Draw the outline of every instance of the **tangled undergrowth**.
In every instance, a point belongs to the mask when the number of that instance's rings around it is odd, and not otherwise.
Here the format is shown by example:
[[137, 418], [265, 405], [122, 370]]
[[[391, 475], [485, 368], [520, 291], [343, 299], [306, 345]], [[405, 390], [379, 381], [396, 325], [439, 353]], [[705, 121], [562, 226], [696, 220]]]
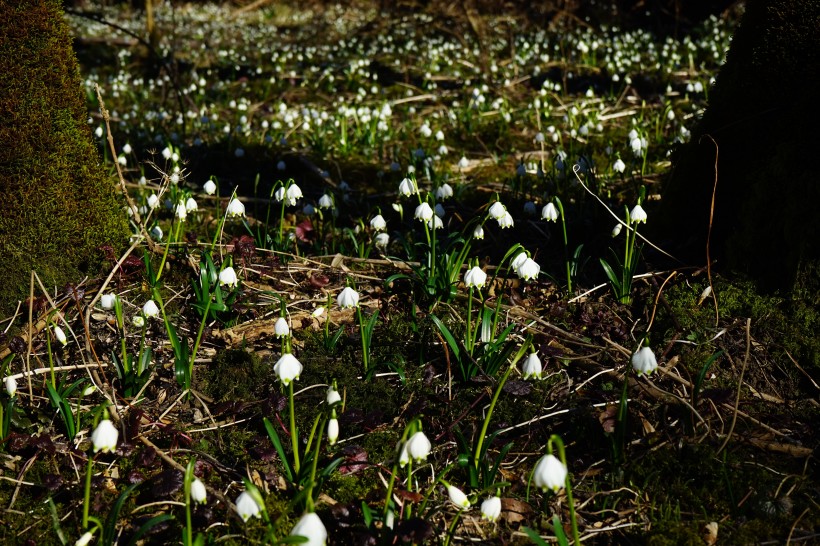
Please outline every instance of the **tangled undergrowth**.
[[[7, 391], [3, 403], [3, 543], [72, 543], [88, 531], [100, 543], [279, 543], [294, 531], [321, 543], [319, 525], [331, 544], [567, 543], [574, 538], [597, 544], [768, 544], [814, 540], [818, 523], [816, 465], [817, 374], [811, 310], [794, 311], [786, 298], [760, 295], [745, 281], [671, 261], [640, 238], [670, 149], [699, 109], [727, 23], [710, 21], [701, 35], [629, 52], [628, 45], [652, 43], [650, 36], [607, 29], [514, 36], [498, 31], [484, 47], [454, 39], [430, 21], [406, 17], [385, 33], [374, 13], [289, 13], [259, 10], [232, 24], [217, 8], [201, 7], [168, 14], [167, 61], [153, 77], [126, 47], [115, 54], [116, 69], [89, 71], [89, 83], [100, 83], [108, 110], [100, 109], [100, 143], [113, 173], [127, 181], [135, 244], [122, 254], [109, 249], [105, 274], [56, 290], [42, 287], [8, 320], [1, 355]], [[215, 40], [224, 40], [181, 55], [174, 40]], [[312, 27], [331, 33], [320, 43], [302, 40]], [[92, 36], [96, 27], [77, 27], [79, 36]], [[108, 421], [119, 434], [103, 434]]]

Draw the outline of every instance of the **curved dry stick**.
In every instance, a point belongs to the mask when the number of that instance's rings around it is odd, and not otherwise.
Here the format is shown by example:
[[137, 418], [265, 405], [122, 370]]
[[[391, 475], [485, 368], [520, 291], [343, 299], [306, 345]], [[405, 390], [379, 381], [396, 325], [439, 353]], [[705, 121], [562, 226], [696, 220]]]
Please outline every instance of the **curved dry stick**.
[[718, 179], [718, 162], [719, 148], [717, 143], [710, 135], [707, 134], [700, 138], [704, 137], [709, 138], [716, 147], [714, 169], [715, 175], [710, 207], [709, 223], [708, 227], [706, 245], [706, 265], [708, 281], [715, 307], [715, 328], [719, 323], [719, 309], [716, 294], [714, 290], [711, 272], [710, 244], [712, 231], [716, 196], [716, 191]]

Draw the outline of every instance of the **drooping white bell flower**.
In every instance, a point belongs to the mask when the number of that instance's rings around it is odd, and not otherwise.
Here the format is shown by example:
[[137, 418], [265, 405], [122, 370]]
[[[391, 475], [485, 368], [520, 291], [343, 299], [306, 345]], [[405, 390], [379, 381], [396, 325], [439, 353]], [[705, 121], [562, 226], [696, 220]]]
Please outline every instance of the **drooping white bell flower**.
[[148, 206], [152, 209], [158, 208], [159, 204], [159, 199], [157, 195], [156, 194], [152, 194], [148, 197], [147, 202]]
[[337, 303], [340, 308], [351, 308], [358, 307], [359, 299], [359, 295], [353, 288], [349, 287], [345, 287], [340, 293], [337, 297]]
[[464, 156], [462, 156], [457, 165], [459, 169], [466, 169], [469, 165], [469, 160]]
[[327, 435], [328, 443], [332, 446], [337, 442], [339, 435], [339, 423], [337, 418], [333, 417], [328, 421], [327, 430]]
[[240, 494], [235, 503], [237, 512], [244, 522], [247, 522], [251, 517], [260, 518], [261, 516], [261, 510], [258, 504], [251, 494], [246, 491]]
[[522, 366], [522, 375], [524, 379], [542, 379], [542, 363], [537, 354], [534, 352], [527, 357]]
[[290, 334], [290, 330], [286, 319], [280, 316], [277, 320], [274, 325], [274, 332], [276, 337], [285, 337]]
[[520, 252], [514, 257], [510, 264], [510, 268], [516, 271], [524, 262], [528, 257], [526, 252]]
[[611, 231], [611, 236], [612, 238], [616, 238], [620, 233], [622, 229], [622, 225], [623, 224], [619, 223], [615, 225]]
[[482, 288], [487, 280], [487, 275], [479, 266], [475, 266], [467, 271], [464, 276], [464, 282], [467, 287], [471, 287]]
[[540, 265], [531, 258], [526, 258], [519, 266], [516, 270], [517, 275], [524, 280], [530, 280], [537, 277], [540, 272]]
[[205, 485], [200, 479], [196, 478], [191, 482], [190, 489], [190, 494], [193, 501], [197, 503], [205, 503], [207, 499], [207, 491]]
[[461, 509], [468, 509], [471, 505], [471, 504], [466, 494], [458, 488], [451, 485], [447, 485], [447, 489], [449, 498], [452, 503]]
[[274, 365], [274, 372], [282, 383], [283, 385], [287, 386], [293, 381], [298, 379], [303, 369], [302, 364], [290, 353], [284, 353]]
[[436, 197], [438, 200], [443, 201], [453, 196], [454, 192], [452, 187], [448, 183], [444, 183], [436, 189]]
[[412, 460], [416, 462], [426, 460], [432, 448], [430, 441], [426, 436], [423, 431], [417, 431], [405, 442], [400, 455], [399, 462], [402, 467]]
[[553, 222], [557, 221], [559, 217], [559, 213], [557, 209], [554, 204], [550, 202], [543, 207], [541, 214], [541, 218], [549, 221]]
[[113, 309], [116, 301], [117, 296], [112, 293], [107, 294], [103, 294], [100, 298], [100, 304], [101, 308], [105, 310], [109, 310]]
[[564, 487], [567, 474], [567, 468], [561, 461], [552, 454], [549, 454], [542, 457], [536, 465], [533, 474], [533, 480], [536, 486], [543, 491], [550, 489], [557, 492]]
[[483, 226], [479, 224], [474, 230], [473, 233], [473, 238], [477, 239], [478, 240], [483, 240], [485, 235], [484, 233]]
[[418, 189], [416, 185], [412, 180], [408, 178], [404, 178], [400, 183], [399, 188], [399, 192], [402, 196], [408, 197], [417, 193], [418, 193]]
[[67, 340], [66, 336], [64, 332], [60, 326], [55, 325], [53, 328], [54, 336], [63, 346], [67, 345]]
[[384, 249], [388, 246], [390, 238], [387, 233], [382, 232], [375, 235], [375, 246], [379, 248]]
[[506, 207], [499, 201], [495, 201], [489, 208], [488, 212], [491, 218], [496, 219], [494, 220], [499, 220], [505, 216], [506, 212]]
[[326, 209], [333, 208], [333, 198], [327, 194], [323, 194], [320, 198], [318, 202], [319, 208]]
[[330, 386], [327, 391], [326, 398], [326, 403], [330, 406], [339, 403], [342, 399], [340, 394], [337, 389], [332, 386]]
[[646, 223], [647, 219], [647, 214], [640, 204], [639, 204], [634, 207], [630, 213], [630, 219], [632, 223]]
[[207, 195], [212, 195], [215, 193], [217, 188], [215, 182], [212, 180], [208, 180], [203, 186], [203, 189]]
[[177, 218], [181, 221], [185, 220], [187, 216], [187, 212], [186, 205], [184, 201], [180, 200], [175, 208], [175, 214]]
[[[93, 539], [94, 536], [93, 531], [88, 531], [83, 534], [76, 542], [75, 540], [74, 546], [87, 546]], [[96, 530], [96, 526], [92, 529]]]
[[144, 317], [148, 318], [152, 318], [158, 316], [160, 311], [156, 303], [152, 300], [148, 300], [143, 306], [142, 310]]
[[95, 453], [99, 451], [108, 452], [113, 452], [116, 448], [119, 432], [117, 428], [107, 419], [105, 419], [100, 421], [91, 436], [93, 447]]
[[426, 201], [421, 203], [415, 210], [414, 217], [415, 218], [421, 221], [427, 222], [431, 220], [434, 216], [434, 211]]
[[188, 213], [193, 212], [198, 210], [198, 205], [196, 201], [193, 197], [189, 197], [185, 202], [185, 206], [186, 210]]
[[132, 323], [135, 327], [140, 328], [144, 327], [145, 325], [145, 321], [143, 316], [141, 315], [136, 315], [132, 317]]
[[500, 228], [503, 229], [509, 228], [514, 226], [514, 221], [511, 215], [508, 211], [505, 211], [504, 215], [500, 218], [497, 221]]
[[623, 162], [621, 158], [617, 158], [612, 167], [614, 172], [620, 173], [624, 173], [626, 166], [624, 162]]
[[327, 530], [318, 515], [312, 512], [309, 512], [304, 514], [290, 532], [290, 536], [300, 536], [308, 539], [308, 541], [300, 543], [306, 546], [325, 546], [328, 536]]
[[302, 199], [303, 195], [302, 191], [298, 185], [292, 182], [288, 187], [285, 195], [289, 205], [291, 206], [295, 206], [298, 199]]
[[650, 374], [657, 369], [658, 366], [656, 358], [652, 350], [647, 346], [645, 346], [632, 355], [631, 362], [633, 368], [639, 375], [644, 374]]
[[17, 390], [17, 382], [15, 378], [11, 376], [9, 376], [4, 379], [4, 383], [7, 394], [11, 397], [13, 397]]
[[377, 231], [382, 231], [386, 229], [386, 222], [384, 218], [381, 214], [376, 214], [370, 221], [370, 226], [373, 230]]
[[495, 496], [485, 499], [482, 503], [480, 509], [482, 518], [492, 522], [497, 521], [501, 514], [502, 508], [501, 497]]
[[442, 229], [443, 227], [443, 222], [441, 218], [440, 217], [436, 215], [427, 222], [428, 227], [431, 229]]
[[237, 198], [233, 198], [230, 202], [227, 208], [227, 215], [230, 217], [241, 217], [245, 216], [245, 205]]
[[231, 288], [235, 288], [238, 285], [239, 281], [235, 271], [233, 267], [229, 266], [223, 269], [219, 274], [219, 281], [221, 285], [227, 286]]

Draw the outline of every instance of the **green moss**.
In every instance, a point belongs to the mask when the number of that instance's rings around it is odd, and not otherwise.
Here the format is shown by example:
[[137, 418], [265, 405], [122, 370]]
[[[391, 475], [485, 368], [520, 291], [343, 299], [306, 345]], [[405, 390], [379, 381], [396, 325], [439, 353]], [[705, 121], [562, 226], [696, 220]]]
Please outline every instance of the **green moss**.
[[28, 292], [30, 271], [36, 270], [46, 286], [61, 286], [69, 281], [77, 281], [85, 274], [93, 274], [102, 257], [97, 248], [108, 243], [117, 248], [127, 239], [127, 222], [117, 199], [113, 180], [105, 172], [91, 138], [76, 60], [71, 47], [71, 39], [58, 2], [54, 0], [0, 2], [0, 14], [5, 22], [0, 29], [0, 72], [4, 74], [0, 95], [0, 185], [4, 194], [0, 204], [0, 276], [5, 283], [0, 300], [0, 312], [6, 311]]
[[218, 401], [236, 401], [247, 402], [262, 397], [268, 384], [273, 376], [271, 364], [261, 362], [256, 354], [240, 349], [226, 349], [217, 354], [212, 364], [202, 372], [202, 379], [205, 383], [203, 390], [211, 397]]

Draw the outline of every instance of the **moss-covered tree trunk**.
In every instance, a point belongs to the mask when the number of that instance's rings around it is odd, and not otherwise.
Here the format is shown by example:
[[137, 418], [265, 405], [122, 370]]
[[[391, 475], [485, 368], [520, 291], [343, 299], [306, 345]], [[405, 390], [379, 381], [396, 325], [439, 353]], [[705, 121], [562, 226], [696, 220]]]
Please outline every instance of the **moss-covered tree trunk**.
[[682, 150], [663, 194], [661, 219], [667, 235], [673, 237], [703, 264], [715, 176], [715, 165], [717, 153], [717, 180], [711, 241], [711, 256], [724, 269], [743, 272], [760, 282], [764, 288], [806, 292], [806, 286], [820, 287], [817, 276], [820, 259], [820, 180], [817, 163], [820, 141], [820, 3], [816, 0], [749, 0], [740, 26], [733, 39], [728, 58], [710, 92], [708, 107], [688, 146]]
[[68, 28], [58, 0], [0, 0], [0, 156], [0, 276], [5, 286], [0, 292], [0, 314], [5, 314], [16, 301], [28, 293], [30, 271], [34, 269], [48, 286], [58, 286], [80, 279], [98, 264], [101, 254], [97, 248], [106, 243], [119, 247], [127, 236], [127, 222], [112, 179], [103, 167], [87, 123], [88, 114], [84, 101], [81, 82]]

